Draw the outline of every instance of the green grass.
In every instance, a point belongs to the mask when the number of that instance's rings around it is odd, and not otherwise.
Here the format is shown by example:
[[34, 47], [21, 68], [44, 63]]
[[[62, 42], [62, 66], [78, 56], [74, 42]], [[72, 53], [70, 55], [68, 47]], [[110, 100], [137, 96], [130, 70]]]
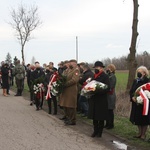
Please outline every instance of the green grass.
[[[115, 116], [115, 128], [109, 131], [112, 133], [121, 137], [125, 139], [130, 143], [135, 145], [138, 146], [145, 148], [145, 149], [150, 147], [150, 143], [149, 143], [145, 141], [143, 141], [140, 139], [133, 138], [133, 136], [137, 135], [137, 126], [133, 125], [129, 120], [129, 118], [117, 116]], [[146, 137], [146, 139], [150, 138], [150, 131], [148, 131]]]
[[128, 78], [128, 72], [126, 71], [116, 71], [116, 79], [117, 77], [116, 90], [118, 92], [127, 90], [126, 89]]

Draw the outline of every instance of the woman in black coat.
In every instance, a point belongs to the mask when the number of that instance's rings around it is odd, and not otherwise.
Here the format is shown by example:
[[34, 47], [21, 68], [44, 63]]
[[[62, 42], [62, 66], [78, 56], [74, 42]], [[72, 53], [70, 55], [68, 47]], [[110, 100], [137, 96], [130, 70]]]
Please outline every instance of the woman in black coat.
[[141, 65], [138, 69], [137, 67], [137, 77], [133, 82], [132, 86], [130, 90], [130, 101], [132, 102], [130, 118], [131, 123], [138, 126], [138, 133], [139, 131], [138, 135], [137, 135], [133, 137], [138, 138], [145, 139], [147, 128], [149, 124], [149, 115], [144, 116], [143, 114], [142, 116], [143, 109], [143, 105], [139, 104], [137, 106], [136, 100], [134, 96], [134, 94], [137, 88], [144, 84], [148, 83], [149, 81], [148, 77], [149, 73], [146, 67], [142, 66]]
[[9, 78], [9, 71], [8, 64], [3, 64], [2, 68], [1, 69], [2, 77], [2, 81], [3, 95], [6, 96], [7, 96], [7, 90], [9, 87], [8, 76]]
[[100, 90], [93, 95], [89, 100], [89, 111], [88, 118], [93, 119], [93, 123], [94, 131], [91, 137], [95, 137], [96, 136], [101, 137], [102, 135], [103, 130], [104, 126], [104, 121], [107, 120], [108, 120], [108, 107], [107, 94], [109, 90], [109, 82], [109, 78], [107, 74], [105, 74], [104, 70], [104, 66], [102, 62], [98, 61], [96, 61], [94, 67], [95, 69], [94, 80], [101, 82], [107, 85], [108, 85], [108, 88], [104, 90]]

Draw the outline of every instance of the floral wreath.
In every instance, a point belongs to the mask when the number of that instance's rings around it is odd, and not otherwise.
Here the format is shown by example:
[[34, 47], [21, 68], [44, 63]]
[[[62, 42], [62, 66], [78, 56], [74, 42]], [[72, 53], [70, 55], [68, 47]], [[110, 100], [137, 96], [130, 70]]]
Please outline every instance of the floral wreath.
[[146, 115], [148, 115], [149, 106], [150, 94], [150, 83], [147, 83], [143, 85], [138, 88], [135, 92], [136, 103], [139, 104], [143, 104], [143, 113], [141, 114]]

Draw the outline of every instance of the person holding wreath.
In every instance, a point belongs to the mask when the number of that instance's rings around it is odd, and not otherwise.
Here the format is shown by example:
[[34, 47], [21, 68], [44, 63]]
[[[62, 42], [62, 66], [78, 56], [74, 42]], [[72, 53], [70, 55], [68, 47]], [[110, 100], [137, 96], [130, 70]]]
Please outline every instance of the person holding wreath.
[[141, 66], [137, 68], [136, 73], [136, 79], [134, 79], [132, 86], [130, 90], [130, 95], [131, 107], [130, 120], [132, 124], [137, 125], [138, 129], [138, 134], [136, 136], [132, 136], [135, 138], [139, 138], [143, 140], [146, 138], [146, 134], [147, 128], [149, 124], [149, 113], [148, 115], [144, 115], [142, 114], [143, 110], [143, 105], [141, 104], [137, 104], [137, 100], [135, 96], [135, 91], [141, 86], [149, 82], [148, 75], [149, 77], [149, 72], [145, 66]]
[[107, 120], [108, 120], [108, 103], [107, 99], [109, 88], [109, 79], [108, 75], [104, 72], [104, 67], [105, 67], [101, 61], [96, 61], [93, 68], [95, 69], [94, 72], [95, 72], [94, 76], [94, 80], [95, 80], [104, 84], [107, 85], [107, 88], [103, 89], [98, 89], [100, 90], [95, 91], [89, 100], [89, 106], [88, 117], [89, 119], [93, 119], [93, 125], [94, 131], [91, 136], [92, 137], [96, 137], [94, 136], [101, 137], [102, 135], [102, 134], [104, 126], [104, 121]]

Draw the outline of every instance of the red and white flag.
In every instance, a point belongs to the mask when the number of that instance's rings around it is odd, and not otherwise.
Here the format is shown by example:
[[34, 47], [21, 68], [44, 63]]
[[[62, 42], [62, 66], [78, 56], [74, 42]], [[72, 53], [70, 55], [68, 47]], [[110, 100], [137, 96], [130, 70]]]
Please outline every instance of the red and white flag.
[[49, 100], [47, 99], [51, 98], [51, 93], [50, 93], [52, 81], [53, 83], [56, 79], [55, 80], [56, 75], [54, 74], [53, 74], [48, 86], [48, 88], [46, 96], [46, 100]]
[[142, 88], [141, 89], [139, 93], [143, 100], [143, 115], [148, 115], [149, 105], [149, 100], [144, 92]]

